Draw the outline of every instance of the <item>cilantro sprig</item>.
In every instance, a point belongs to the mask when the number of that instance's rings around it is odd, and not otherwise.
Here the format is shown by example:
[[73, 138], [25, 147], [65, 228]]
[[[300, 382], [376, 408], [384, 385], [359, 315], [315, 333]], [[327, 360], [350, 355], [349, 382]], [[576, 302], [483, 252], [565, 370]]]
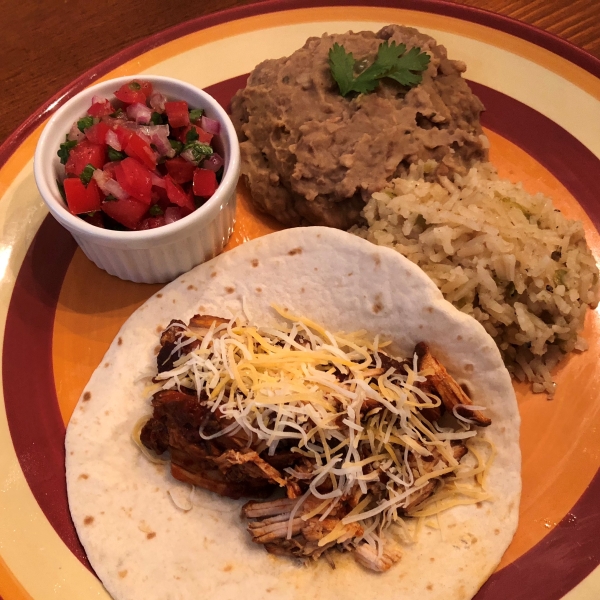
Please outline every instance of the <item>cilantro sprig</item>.
[[429, 55], [416, 47], [412, 48], [407, 52], [405, 44], [396, 44], [393, 40], [390, 45], [387, 40], [380, 44], [375, 61], [361, 72], [356, 75], [356, 66], [357, 62], [352, 53], [348, 53], [343, 46], [335, 43], [329, 51], [329, 64], [333, 78], [337, 83], [342, 96], [347, 96], [350, 92], [367, 93], [373, 92], [379, 84], [379, 80], [383, 78], [390, 78], [405, 86], [412, 87], [418, 85], [422, 80], [422, 73], [427, 67], [430, 61]]

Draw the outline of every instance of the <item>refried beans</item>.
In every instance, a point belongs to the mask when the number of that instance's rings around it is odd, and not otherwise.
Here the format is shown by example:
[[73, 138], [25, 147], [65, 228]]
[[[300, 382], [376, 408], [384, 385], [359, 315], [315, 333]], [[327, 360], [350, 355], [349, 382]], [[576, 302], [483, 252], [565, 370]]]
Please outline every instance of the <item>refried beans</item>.
[[[480, 114], [484, 107], [461, 76], [466, 67], [462, 62], [448, 59], [446, 49], [430, 37], [413, 28], [389, 24], [377, 33], [366, 31], [309, 38], [303, 47], [288, 57], [261, 62], [252, 72], [245, 88], [237, 92], [232, 101], [232, 116], [241, 143], [242, 167], [255, 206], [287, 226], [314, 224], [346, 229], [360, 221], [360, 211], [373, 192], [380, 190], [393, 178], [405, 175], [412, 163], [433, 159], [439, 163], [438, 169], [427, 176], [431, 179], [466, 172], [475, 162], [487, 159], [487, 143], [480, 124]], [[352, 53], [358, 65], [370, 64], [375, 58], [380, 44], [386, 40], [405, 44], [407, 48], [418, 47], [431, 56], [421, 84], [410, 89], [390, 79], [382, 79], [374, 93], [342, 97], [329, 69], [328, 52], [336, 42]]]

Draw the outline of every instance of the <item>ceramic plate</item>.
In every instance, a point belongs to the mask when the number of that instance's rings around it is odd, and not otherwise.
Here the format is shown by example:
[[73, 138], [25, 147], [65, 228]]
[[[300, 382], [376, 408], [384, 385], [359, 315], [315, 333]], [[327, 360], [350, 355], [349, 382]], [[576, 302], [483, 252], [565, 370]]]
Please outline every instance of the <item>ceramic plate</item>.
[[[124, 320], [159, 287], [120, 281], [93, 266], [77, 248], [71, 237], [48, 215], [33, 181], [32, 156], [43, 122], [55, 107], [96, 79], [144, 73], [176, 77], [205, 88], [226, 106], [233, 92], [244, 84], [246, 74], [262, 59], [287, 55], [302, 45], [308, 36], [351, 30], [375, 29], [393, 22], [417, 27], [446, 46], [451, 57], [468, 63], [467, 78], [488, 109], [482, 120], [491, 141], [491, 158], [503, 177], [522, 182], [528, 191], [547, 193], [567, 216], [582, 220], [594, 255], [600, 256], [600, 205], [596, 197], [600, 159], [600, 61], [550, 35], [502, 17], [443, 2], [411, 0], [400, 3], [382, 0], [368, 7], [352, 2], [313, 3], [308, 1], [267, 2], [187, 22], [128, 49], [77, 80], [30, 119], [0, 148], [0, 322], [2, 346], [2, 407], [0, 421], [0, 596], [5, 600], [107, 598], [106, 593], [90, 569], [69, 517], [64, 480], [64, 428], [83, 388]], [[557, 370], [558, 391], [552, 401], [516, 385], [522, 419], [523, 491], [519, 529], [500, 566], [476, 597], [480, 600], [560, 599], [580, 600], [600, 597], [600, 445], [597, 427], [600, 415], [600, 323], [598, 311], [589, 311], [584, 334], [591, 344], [588, 351], [571, 357]], [[236, 230], [228, 247], [273, 230], [274, 224], [251, 211], [244, 190], [240, 187]]]

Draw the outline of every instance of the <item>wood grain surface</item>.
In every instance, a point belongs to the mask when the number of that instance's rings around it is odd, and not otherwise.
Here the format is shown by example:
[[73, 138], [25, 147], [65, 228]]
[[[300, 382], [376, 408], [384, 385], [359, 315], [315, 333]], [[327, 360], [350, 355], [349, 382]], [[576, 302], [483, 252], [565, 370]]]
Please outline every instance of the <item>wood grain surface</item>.
[[[0, 144], [30, 115], [36, 112], [42, 104], [84, 72], [124, 48], [155, 33], [190, 19], [229, 8], [250, 4], [252, 0], [47, 0], [40, 2], [33, 0], [0, 0], [0, 80], [3, 99], [0, 103]], [[534, 25], [563, 38], [600, 58], [600, 2], [596, 0], [464, 0], [457, 3], [495, 12]]]

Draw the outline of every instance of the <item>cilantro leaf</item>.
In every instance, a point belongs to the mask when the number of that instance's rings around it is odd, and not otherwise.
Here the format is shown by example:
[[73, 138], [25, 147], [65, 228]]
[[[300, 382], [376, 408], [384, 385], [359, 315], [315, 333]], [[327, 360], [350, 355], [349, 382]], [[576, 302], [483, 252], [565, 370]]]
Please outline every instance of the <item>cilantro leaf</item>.
[[186, 134], [185, 143], [188, 144], [194, 141], [199, 139], [199, 135], [197, 131], [194, 127], [191, 127], [189, 131]]
[[200, 119], [203, 115], [205, 110], [201, 109], [193, 109], [189, 111], [189, 117], [191, 122], [194, 123]]
[[117, 161], [122, 160], [127, 157], [126, 156], [125, 152], [115, 150], [114, 148], [109, 145], [107, 147], [107, 153], [109, 161]]
[[83, 133], [85, 129], [86, 129], [90, 127], [94, 124], [94, 120], [92, 116], [87, 116], [82, 118], [77, 121], [77, 128]]
[[95, 171], [95, 167], [91, 164], [87, 164], [80, 174], [79, 177], [82, 183], [87, 186], [91, 180], [94, 172]]
[[413, 86], [419, 84], [422, 80], [421, 72], [426, 69], [430, 61], [429, 55], [425, 53], [420, 53], [420, 48], [411, 48], [410, 51], [399, 58], [394, 69], [387, 76], [395, 80], [402, 85]]
[[65, 142], [61, 143], [57, 154], [60, 159], [61, 164], [66, 164], [68, 160], [71, 149], [77, 145], [77, 140], [68, 140], [68, 137], [65, 137]]
[[390, 78], [405, 86], [412, 87], [422, 82], [421, 72], [425, 70], [430, 60], [429, 55], [418, 48], [411, 48], [407, 53], [405, 44], [396, 44], [395, 40], [390, 43], [386, 40], [380, 44], [376, 57], [373, 63], [355, 76], [357, 63], [352, 54], [346, 52], [343, 46], [335, 43], [329, 51], [329, 64], [332, 75], [338, 85], [341, 95], [345, 96], [351, 92], [364, 93], [369, 93], [375, 90], [379, 84], [379, 80], [383, 78]]
[[336, 43], [333, 46], [329, 51], [329, 63], [332, 74], [338, 85], [342, 96], [346, 96], [349, 92], [353, 90], [354, 70], [355, 60], [352, 53], [346, 53], [344, 47]]
[[156, 216], [160, 216], [164, 214], [164, 212], [159, 205], [155, 204], [149, 207], [149, 214], [154, 217]]

